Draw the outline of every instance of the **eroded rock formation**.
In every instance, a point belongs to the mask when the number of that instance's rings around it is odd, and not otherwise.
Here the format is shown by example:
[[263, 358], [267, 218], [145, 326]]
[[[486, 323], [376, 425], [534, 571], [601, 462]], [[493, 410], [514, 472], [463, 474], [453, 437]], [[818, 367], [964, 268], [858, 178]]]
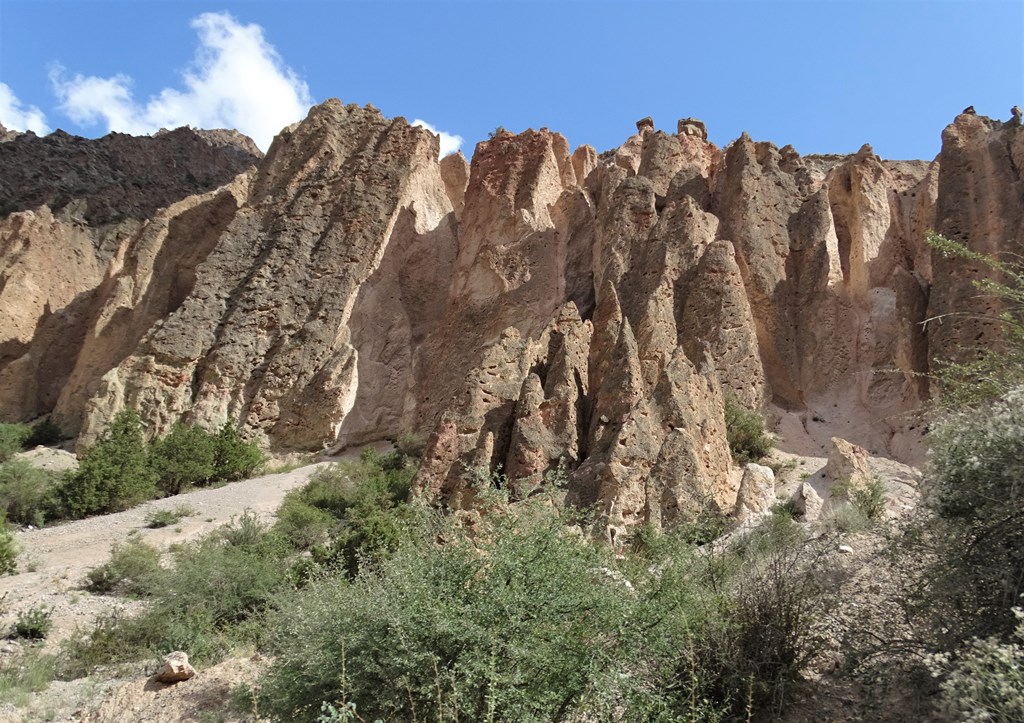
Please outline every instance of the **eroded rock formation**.
[[[426, 452], [414, 484], [417, 493], [454, 509], [472, 508], [481, 484], [507, 484], [514, 499], [546, 487], [569, 504], [598, 507], [613, 539], [638, 522], [666, 523], [710, 506], [726, 514], [738, 508], [757, 514], [764, 506], [753, 477], [730, 462], [723, 410], [726, 395], [771, 413], [785, 448], [821, 455], [838, 436], [877, 454], [916, 459], [914, 411], [929, 394], [925, 375], [932, 359], [987, 331], [963, 323], [921, 326], [926, 318], [959, 310], [972, 294], [970, 269], [934, 256], [922, 239], [934, 227], [983, 251], [1000, 251], [1024, 237], [1024, 131], [1019, 124], [961, 115], [947, 130], [938, 162], [883, 161], [867, 145], [851, 156], [808, 156], [743, 136], [724, 150], [709, 142], [703, 122], [685, 117], [674, 134], [660, 131], [645, 117], [620, 148], [600, 154], [548, 130], [502, 133], [478, 145], [469, 165], [460, 154], [437, 161], [438, 138], [375, 110], [328, 101], [279, 136], [257, 169], [187, 197], [137, 198], [126, 206], [139, 217], [99, 224], [110, 207], [98, 189], [75, 223], [60, 222], [43, 202], [57, 204], [62, 185], [27, 187], [15, 196], [26, 209], [0, 222], [5, 305], [17, 284], [31, 301], [9, 315], [0, 354], [0, 413], [21, 419], [52, 411], [64, 426], [88, 441], [121, 407], [135, 406], [155, 433], [181, 418], [211, 426], [238, 419], [245, 433], [279, 450], [334, 448], [414, 432], [426, 437]], [[28, 269], [53, 266], [61, 253], [73, 260], [33, 289]]]
[[[188, 234], [178, 235], [179, 251], [141, 240], [167, 227], [170, 217], [199, 203], [194, 195], [217, 189], [253, 167], [263, 156], [250, 140], [232, 131], [198, 131], [182, 128], [146, 138], [112, 134], [95, 141], [59, 132], [40, 138], [31, 133], [4, 133], [0, 149], [0, 326], [0, 419], [30, 419], [54, 410], [75, 365], [113, 278], [124, 265], [146, 264], [145, 253], [160, 253], [164, 263], [155, 270], [162, 275], [187, 274], [168, 258], [193, 244]], [[165, 308], [129, 322], [145, 330], [171, 310]], [[69, 431], [77, 431], [81, 416], [80, 404], [64, 417]], [[110, 335], [112, 342], [129, 350], [139, 336], [120, 338]], [[119, 359], [107, 349], [101, 374]], [[134, 301], [126, 311], [133, 314]]]

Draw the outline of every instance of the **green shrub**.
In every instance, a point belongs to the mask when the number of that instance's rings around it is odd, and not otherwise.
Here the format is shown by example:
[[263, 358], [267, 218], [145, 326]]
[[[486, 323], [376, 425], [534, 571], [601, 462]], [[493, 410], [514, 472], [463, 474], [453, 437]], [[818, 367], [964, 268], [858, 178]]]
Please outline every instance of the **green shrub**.
[[163, 591], [155, 604], [159, 609], [171, 603], [182, 608], [175, 616], [195, 616], [209, 620], [214, 629], [222, 629], [251, 618], [267, 608], [275, 594], [286, 586], [286, 568], [271, 536], [264, 532], [260, 537], [247, 539], [244, 544], [224, 543], [214, 537], [205, 538], [201, 543], [185, 545], [173, 553], [173, 563], [162, 581]]
[[185, 518], [196, 514], [194, 509], [185, 505], [179, 505], [173, 508], [153, 510], [146, 515], [144, 519], [146, 526], [153, 529], [163, 528], [177, 523]]
[[725, 398], [725, 417], [727, 437], [733, 459], [739, 464], [758, 461], [770, 452], [773, 446], [773, 441], [767, 433], [763, 416], [756, 412], [745, 408], [734, 396], [727, 394]]
[[[280, 532], [293, 541], [302, 541], [297, 531], [294, 518], [298, 515], [319, 523], [320, 529], [331, 536], [329, 544], [312, 547], [316, 561], [329, 567], [340, 566], [353, 575], [362, 563], [377, 561], [394, 551], [407, 536], [419, 528], [423, 512], [405, 503], [415, 469], [405, 464], [401, 454], [380, 455], [368, 447], [363, 453], [359, 462], [338, 463], [318, 470], [283, 510], [285, 517], [278, 525]], [[309, 509], [303, 510], [300, 505], [327, 513], [336, 520], [336, 524], [328, 525], [325, 517], [315, 516]], [[320, 535], [319, 530], [309, 530], [310, 536]]]
[[880, 480], [873, 479], [867, 484], [856, 489], [852, 492], [851, 501], [869, 520], [876, 521], [880, 520], [884, 515], [886, 503], [884, 486]]
[[238, 518], [232, 517], [229, 523], [225, 524], [210, 536], [236, 547], [245, 547], [250, 548], [268, 544], [272, 539], [268, 534], [268, 526], [262, 522], [257, 514], [251, 510], [247, 509]]
[[12, 459], [0, 464], [0, 510], [5, 511], [8, 519], [19, 524], [41, 526], [54, 506], [53, 495], [60, 477], [45, 470], [35, 467], [25, 459]]
[[346, 522], [324, 554], [317, 557], [322, 561], [341, 564], [351, 576], [363, 565], [377, 563], [394, 552], [404, 540], [418, 531], [422, 515], [420, 510], [405, 504], [383, 507], [353, 507], [346, 517]]
[[216, 475], [216, 437], [197, 426], [190, 426], [177, 421], [166, 436], [149, 443], [149, 461], [157, 477], [157, 486], [165, 495], [176, 495], [192, 485], [203, 485], [209, 483]]
[[310, 504], [301, 498], [302, 490], [292, 490], [285, 498], [277, 514], [278, 520], [274, 528], [296, 549], [304, 551], [327, 545], [339, 525], [339, 520], [328, 512]]
[[150, 594], [162, 572], [160, 565], [160, 551], [136, 538], [113, 546], [110, 559], [105, 563], [88, 571], [86, 575], [86, 588], [93, 593], [144, 596]]
[[0, 462], [6, 461], [22, 450], [26, 441], [31, 435], [31, 429], [28, 425], [20, 424], [0, 423]]
[[158, 490], [166, 495], [175, 495], [190, 486], [237, 479], [250, 475], [264, 460], [256, 444], [242, 442], [232, 424], [227, 422], [215, 436], [199, 427], [175, 422], [169, 434], [146, 445], [140, 419], [134, 411], [127, 410], [118, 414], [99, 440], [83, 454], [78, 472], [69, 475], [60, 486], [57, 496], [58, 514], [77, 517], [122, 510], [156, 496]]
[[254, 442], [244, 442], [239, 435], [234, 423], [226, 422], [221, 428], [216, 436], [214, 447], [214, 478], [218, 480], [232, 481], [252, 476], [265, 462], [265, 457]]
[[518, 504], [515, 515], [486, 516], [469, 534], [442, 521], [426, 524], [373, 566], [362, 566], [351, 581], [336, 576], [316, 581], [282, 599], [269, 620], [269, 649], [274, 661], [258, 692], [259, 710], [281, 720], [316, 720], [325, 702], [340, 710], [357, 710], [365, 720], [411, 720], [429, 711], [430, 720], [519, 720], [723, 721], [731, 715], [744, 720], [747, 703], [767, 712], [784, 703], [818, 639], [812, 634], [821, 606], [814, 575], [799, 566], [804, 554], [799, 526], [784, 518], [743, 548], [702, 555], [683, 535], [647, 529], [633, 536], [643, 558], [617, 561], [609, 548], [568, 533], [558, 514], [538, 504]]
[[[161, 657], [171, 650], [187, 650], [191, 659], [200, 664], [214, 663], [240, 645], [251, 645], [261, 640], [264, 630], [260, 617], [289, 585], [288, 564], [275, 537], [264, 530], [254, 535], [252, 523], [233, 524], [234, 531], [244, 526], [245, 532], [239, 537], [221, 530], [196, 542], [178, 546], [172, 550], [170, 567], [151, 568], [154, 557], [141, 543], [127, 543], [135, 548], [120, 555], [118, 568], [130, 568], [126, 576], [134, 585], [140, 580], [136, 593], [147, 595], [149, 605], [138, 615], [130, 618], [115, 614], [101, 621], [94, 629], [71, 640], [66, 644], [67, 660], [62, 671], [65, 678], [89, 674], [95, 666]], [[101, 578], [117, 580], [121, 575], [113, 571]], [[141, 572], [136, 578], [131, 571], [136, 565]]]
[[566, 536], [560, 524], [541, 521], [518, 528], [500, 525], [482, 551], [461, 538], [443, 546], [406, 543], [377, 566], [362, 568], [354, 582], [333, 578], [317, 584], [281, 604], [272, 640], [277, 659], [260, 693], [260, 709], [287, 720], [316, 720], [323, 702], [353, 701], [366, 719], [411, 720], [415, 711], [435, 711], [442, 720], [552, 720], [560, 717], [597, 682], [606, 662], [605, 645], [614, 645], [629, 595], [628, 588], [607, 583], [593, 571], [612, 564], [605, 550]]
[[337, 519], [343, 518], [347, 509], [351, 506], [355, 498], [356, 490], [360, 483], [375, 472], [372, 468], [357, 462], [341, 462], [322, 467], [312, 474], [305, 486], [296, 493], [296, 498], [307, 504], [330, 514]]
[[859, 507], [846, 500], [837, 500], [825, 507], [822, 518], [825, 529], [832, 533], [843, 534], [853, 534], [863, 532], [871, 528], [871, 522]]
[[940, 626], [956, 633], [954, 640], [1012, 634], [1015, 622], [1007, 612], [1024, 591], [1024, 442], [1024, 388], [1014, 390], [987, 408], [957, 413], [934, 425], [929, 438], [932, 451], [926, 501], [934, 513], [925, 538], [935, 546], [932, 555], [935, 562], [925, 577], [929, 605], [937, 615]]
[[0, 702], [18, 708], [24, 707], [31, 700], [31, 694], [45, 690], [53, 680], [56, 666], [56, 657], [31, 650], [16, 656], [5, 656], [0, 659]]
[[879, 521], [884, 514], [886, 504], [884, 484], [878, 478], [874, 478], [867, 483], [859, 486], [854, 486], [848, 478], [836, 481], [831, 490], [832, 497], [837, 499], [846, 501], [855, 508], [866, 521]]
[[950, 720], [973, 721], [991, 721], [995, 723], [1018, 723], [1024, 719], [1024, 612], [1019, 607], [1012, 609], [1018, 622], [1013, 642], [1003, 643], [998, 638], [974, 639], [956, 656], [940, 653], [928, 657], [928, 667], [934, 676], [942, 679], [941, 687], [943, 711]]
[[17, 567], [16, 561], [18, 552], [14, 537], [9, 527], [4, 513], [0, 511], [0, 575], [15, 574]]
[[45, 638], [52, 628], [52, 609], [47, 609], [41, 606], [35, 606], [18, 614], [12, 630], [12, 635], [17, 638], [33, 640], [41, 640]]
[[146, 446], [139, 417], [134, 411], [128, 410], [119, 413], [97, 442], [84, 452], [78, 470], [66, 478], [58, 490], [60, 506], [68, 516], [77, 517], [122, 510], [153, 497], [156, 491], [155, 484], [157, 477], [149, 464]]
[[27, 448], [40, 445], [47, 446], [58, 444], [66, 438], [60, 427], [48, 417], [32, 425], [29, 435], [22, 445]]

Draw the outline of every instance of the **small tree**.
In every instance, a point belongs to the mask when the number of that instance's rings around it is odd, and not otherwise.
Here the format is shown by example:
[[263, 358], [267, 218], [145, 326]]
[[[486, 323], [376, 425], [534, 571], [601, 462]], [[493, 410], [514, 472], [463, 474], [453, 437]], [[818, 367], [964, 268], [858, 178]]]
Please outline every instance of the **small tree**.
[[250, 476], [264, 463], [265, 459], [258, 446], [253, 442], [246, 442], [242, 440], [235, 425], [228, 420], [221, 428], [215, 440], [214, 447], [214, 479], [232, 481]]
[[78, 470], [67, 477], [59, 490], [60, 503], [70, 516], [76, 517], [122, 510], [155, 496], [157, 475], [150, 466], [140, 418], [133, 410], [126, 410], [117, 414], [112, 423], [95, 444], [85, 451]]
[[179, 421], [175, 423], [167, 436], [152, 443], [150, 449], [150, 462], [158, 477], [157, 484], [161, 491], [169, 495], [176, 495], [191, 485], [206, 484], [216, 476], [216, 450], [218, 438], [210, 434], [200, 427], [185, 425]]

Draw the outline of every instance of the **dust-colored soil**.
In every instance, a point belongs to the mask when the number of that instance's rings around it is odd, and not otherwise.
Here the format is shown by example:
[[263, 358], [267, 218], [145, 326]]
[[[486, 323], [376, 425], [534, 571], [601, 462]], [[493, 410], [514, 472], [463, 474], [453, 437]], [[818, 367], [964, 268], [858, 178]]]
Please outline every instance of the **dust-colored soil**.
[[[5, 595], [3, 623], [11, 624], [18, 612], [40, 605], [53, 609], [54, 628], [47, 640], [48, 648], [60, 642], [79, 625], [88, 624], [96, 615], [124, 603], [114, 598], [90, 595], [81, 589], [85, 573], [109, 559], [112, 545], [124, 542], [133, 533], [149, 544], [165, 549], [172, 544], [195, 539], [250, 510], [266, 518], [272, 515], [288, 491], [302, 485], [324, 462], [286, 472], [233, 483], [214, 489], [204, 489], [150, 502], [126, 511], [38, 529], [17, 532], [19, 574], [0, 578], [0, 596]], [[181, 506], [191, 509], [194, 513], [173, 526], [157, 529], [147, 529], [145, 517], [155, 510], [170, 510]]]
[[255, 681], [265, 661], [263, 657], [229, 659], [203, 671], [191, 680], [171, 685], [160, 684], [143, 677], [138, 677], [111, 688], [96, 707], [74, 719], [94, 723], [117, 723], [124, 721], [143, 723], [181, 723], [205, 720], [222, 721], [226, 716], [224, 712], [225, 703], [239, 685]]

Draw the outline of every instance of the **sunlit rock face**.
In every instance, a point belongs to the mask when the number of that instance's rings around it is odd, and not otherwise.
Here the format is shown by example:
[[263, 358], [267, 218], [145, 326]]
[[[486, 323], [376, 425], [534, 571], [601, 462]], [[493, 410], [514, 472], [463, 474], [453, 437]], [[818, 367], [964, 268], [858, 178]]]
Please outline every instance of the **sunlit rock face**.
[[[915, 461], [920, 452], [913, 413], [928, 396], [928, 364], [993, 331], [982, 322], [921, 323], [973, 303], [972, 270], [933, 255], [923, 238], [932, 227], [983, 251], [1000, 251], [1022, 236], [1024, 139], [1020, 125], [961, 115], [947, 130], [937, 162], [882, 161], [868, 145], [850, 156], [809, 156], [743, 135], [724, 150], [709, 142], [703, 122], [687, 117], [669, 134], [644, 119], [620, 147], [601, 154], [546, 129], [499, 133], [477, 146], [469, 163], [460, 153], [437, 160], [438, 137], [375, 110], [328, 101], [279, 135], [265, 157], [249, 170], [105, 226], [39, 205], [0, 220], [5, 302], [18, 288], [26, 303], [12, 304], [0, 353], [0, 412], [19, 419], [50, 413], [87, 443], [121, 408], [135, 407], [155, 434], [181, 419], [211, 426], [237, 420], [246, 435], [280, 451], [321, 450], [415, 433], [426, 443], [413, 493], [449, 509], [473, 507], [480, 479], [498, 480], [516, 500], [546, 488], [566, 504], [596, 507], [613, 539], [638, 523], [666, 524], [710, 507], [725, 514], [735, 509], [744, 472], [730, 460], [723, 407], [726, 397], [767, 412], [790, 451], [825, 456], [835, 436], [875, 453]], [[61, 256], [71, 259], [58, 273], [30, 274]]]

